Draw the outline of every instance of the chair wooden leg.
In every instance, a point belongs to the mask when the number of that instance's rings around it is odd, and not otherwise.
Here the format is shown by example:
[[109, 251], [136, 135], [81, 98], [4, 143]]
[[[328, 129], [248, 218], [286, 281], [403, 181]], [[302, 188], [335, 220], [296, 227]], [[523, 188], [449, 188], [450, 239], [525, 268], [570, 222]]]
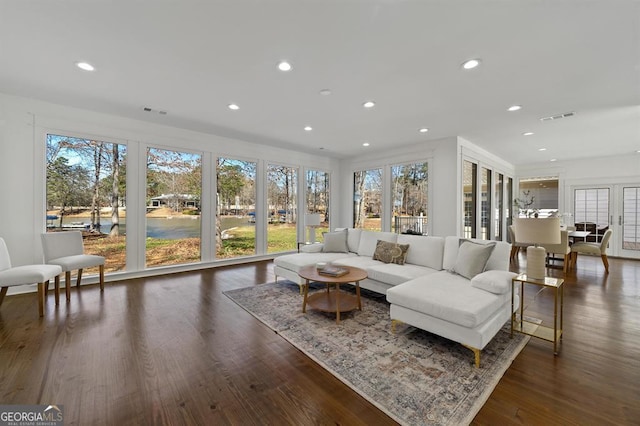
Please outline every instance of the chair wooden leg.
[[9, 287], [2, 287], [0, 290], [0, 306], [1, 306], [6, 295], [8, 288]]
[[608, 275], [609, 271], [609, 264], [608, 259], [606, 254], [602, 254], [601, 256], [605, 269], [605, 270]]
[[100, 265], [99, 268], [99, 274], [100, 290], [103, 291], [104, 289], [104, 265]]
[[515, 258], [518, 252], [518, 247], [514, 246], [512, 246], [510, 256], [510, 262], [512, 262]]
[[49, 282], [49, 281], [44, 282], [38, 283], [38, 302], [39, 316], [42, 317], [44, 316], [45, 290], [48, 288]]
[[65, 274], [65, 284], [66, 300], [69, 301], [70, 301], [71, 278], [71, 271], [66, 271]]
[[563, 272], [566, 274], [568, 271], [570, 266], [571, 258], [570, 252], [569, 254], [565, 254], [564, 259]]
[[59, 305], [60, 292], [60, 277], [61, 276], [57, 275], [54, 280], [55, 296], [55, 304], [58, 305]]
[[83, 270], [82, 268], [78, 270], [76, 285], [78, 287], [80, 287], [82, 275]]

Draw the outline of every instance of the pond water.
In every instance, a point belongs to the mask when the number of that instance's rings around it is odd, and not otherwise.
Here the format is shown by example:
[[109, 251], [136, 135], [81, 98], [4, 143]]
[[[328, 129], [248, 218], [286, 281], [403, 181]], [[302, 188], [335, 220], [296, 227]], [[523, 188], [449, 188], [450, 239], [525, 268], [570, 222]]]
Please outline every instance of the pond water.
[[[167, 239], [176, 239], [194, 237], [199, 237], [201, 234], [201, 222], [199, 216], [175, 216], [170, 219], [166, 218], [146, 218], [147, 228], [147, 237]], [[244, 217], [228, 216], [221, 216], [221, 229], [223, 230], [241, 226], [253, 226], [254, 224], [249, 222], [249, 216]], [[82, 218], [72, 217], [63, 219], [63, 227], [77, 227], [82, 230], [83, 224], [87, 226], [90, 222], [89, 218]], [[101, 218], [101, 231], [108, 234], [112, 222], [106, 218]], [[126, 218], [120, 218], [120, 233], [126, 233]], [[51, 221], [47, 224], [59, 225], [59, 220]]]

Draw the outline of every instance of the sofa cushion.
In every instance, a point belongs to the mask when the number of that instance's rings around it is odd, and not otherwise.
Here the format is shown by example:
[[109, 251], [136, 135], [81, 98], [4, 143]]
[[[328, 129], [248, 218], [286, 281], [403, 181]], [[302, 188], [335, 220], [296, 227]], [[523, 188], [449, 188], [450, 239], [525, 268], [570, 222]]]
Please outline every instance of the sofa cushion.
[[445, 241], [444, 237], [422, 236], [403, 234], [399, 234], [397, 240], [397, 244], [410, 244], [410, 248], [407, 253], [406, 263], [424, 266], [437, 270], [442, 270], [443, 256]]
[[347, 228], [347, 238], [348, 248], [350, 252], [357, 253], [361, 237], [362, 229], [352, 228]]
[[392, 263], [400, 265], [404, 265], [408, 249], [409, 249], [409, 244], [402, 244], [392, 243], [380, 240], [377, 240], [376, 248], [372, 257], [375, 260], [379, 260], [385, 263]]
[[388, 264], [380, 264], [371, 266], [367, 268], [368, 278], [393, 286], [398, 285], [415, 278], [438, 272], [436, 270], [406, 263], [402, 265], [390, 263]]
[[336, 260], [351, 257], [358, 257], [354, 254], [348, 253], [297, 253], [293, 254], [284, 255], [274, 258], [274, 264], [280, 267], [297, 272], [303, 267], [307, 266], [314, 265], [318, 262], [333, 262]]
[[485, 270], [509, 270], [509, 256], [511, 248], [511, 244], [500, 241], [493, 241], [474, 239], [466, 239], [455, 236], [447, 236], [445, 239], [445, 244], [443, 260], [443, 269], [448, 270], [452, 269], [456, 261], [461, 239], [462, 240], [469, 240], [481, 244], [495, 244], [495, 247], [486, 265]]
[[360, 268], [368, 271], [370, 269], [368, 268], [384, 265], [381, 261], [374, 260], [370, 257], [366, 256], [359, 256], [352, 254], [349, 256], [344, 256], [332, 262], [333, 264], [343, 266], [348, 266]]
[[367, 256], [372, 257], [375, 251], [377, 242], [379, 240], [396, 243], [397, 239], [397, 234], [390, 232], [381, 232], [377, 231], [361, 230], [360, 240], [357, 252], [358, 256]]
[[468, 279], [471, 279], [484, 271], [486, 264], [496, 244], [482, 244], [469, 241], [461, 241], [456, 260], [452, 271]]
[[321, 243], [315, 243], [311, 244], [302, 244], [300, 247], [300, 252], [309, 253], [319, 253], [323, 251], [323, 246], [325, 246]]
[[510, 291], [512, 284], [512, 279], [518, 274], [507, 271], [492, 270], [476, 275], [471, 281], [471, 286], [488, 291], [495, 294], [503, 294]]
[[349, 252], [357, 253], [360, 241], [362, 229], [356, 228], [335, 228], [335, 231], [347, 230], [347, 243]]
[[399, 305], [415, 311], [439, 318], [464, 327], [472, 328], [482, 323], [499, 309], [505, 303], [510, 302], [510, 293], [498, 295], [478, 288], [472, 287], [469, 280], [459, 275], [450, 273], [446, 271], [441, 271], [417, 278], [388, 289], [386, 297], [391, 304]]
[[323, 234], [324, 241], [323, 252], [348, 253], [347, 240], [347, 229], [339, 231], [331, 232], [327, 232]]

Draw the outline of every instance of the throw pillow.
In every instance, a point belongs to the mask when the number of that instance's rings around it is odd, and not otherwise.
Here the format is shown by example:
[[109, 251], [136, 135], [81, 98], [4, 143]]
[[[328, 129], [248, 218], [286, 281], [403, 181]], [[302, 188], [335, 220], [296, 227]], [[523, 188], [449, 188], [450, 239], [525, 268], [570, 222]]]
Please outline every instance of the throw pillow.
[[508, 292], [511, 288], [512, 280], [517, 274], [508, 271], [496, 270], [490, 270], [480, 273], [471, 279], [471, 286], [496, 294], [503, 294]]
[[346, 253], [348, 252], [347, 243], [347, 230], [332, 232], [327, 232], [323, 234], [324, 239], [323, 252], [331, 252]]
[[484, 271], [487, 262], [492, 253], [496, 243], [483, 244], [472, 242], [467, 240], [462, 242], [459, 248], [457, 257], [453, 268], [453, 272], [470, 279]]
[[376, 246], [373, 256], [373, 260], [379, 260], [385, 263], [392, 263], [400, 265], [404, 265], [406, 258], [407, 252], [409, 248], [409, 244], [399, 244], [387, 242], [382, 240], [378, 240]]

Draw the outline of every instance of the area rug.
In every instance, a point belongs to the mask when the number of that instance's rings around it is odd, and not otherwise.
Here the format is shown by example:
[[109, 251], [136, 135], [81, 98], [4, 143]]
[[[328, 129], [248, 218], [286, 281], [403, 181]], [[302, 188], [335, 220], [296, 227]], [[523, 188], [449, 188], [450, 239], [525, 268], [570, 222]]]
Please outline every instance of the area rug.
[[[363, 290], [362, 310], [341, 314], [341, 322], [337, 325], [334, 315], [308, 309], [306, 314], [301, 313], [302, 299], [297, 285], [287, 280], [223, 292], [231, 299], [399, 423], [411, 425], [457, 425], [470, 423], [486, 401], [508, 367], [528, 341], [528, 336], [517, 334], [511, 340], [509, 322], [482, 351], [480, 369], [473, 366], [473, 352], [459, 344], [407, 325], [398, 326], [395, 333], [391, 333], [391, 322], [389, 318], [389, 306], [384, 296]], [[324, 291], [320, 284], [312, 284], [316, 291]]]

